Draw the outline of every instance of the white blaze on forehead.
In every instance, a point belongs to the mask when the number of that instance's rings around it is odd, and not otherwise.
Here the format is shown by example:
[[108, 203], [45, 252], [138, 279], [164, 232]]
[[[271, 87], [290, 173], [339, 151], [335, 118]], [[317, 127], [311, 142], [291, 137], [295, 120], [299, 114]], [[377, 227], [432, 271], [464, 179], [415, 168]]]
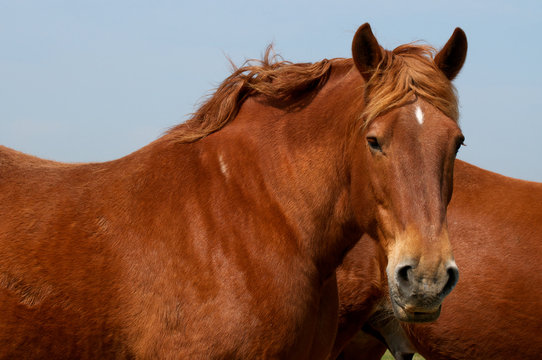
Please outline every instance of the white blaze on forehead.
[[220, 166], [221, 172], [227, 177], [229, 176], [228, 169], [228, 167], [223, 158], [222, 154], [219, 154], [218, 158]]
[[424, 120], [424, 115], [419, 105], [417, 105], [416, 108], [415, 112], [416, 118], [418, 122], [420, 125], [423, 124]]

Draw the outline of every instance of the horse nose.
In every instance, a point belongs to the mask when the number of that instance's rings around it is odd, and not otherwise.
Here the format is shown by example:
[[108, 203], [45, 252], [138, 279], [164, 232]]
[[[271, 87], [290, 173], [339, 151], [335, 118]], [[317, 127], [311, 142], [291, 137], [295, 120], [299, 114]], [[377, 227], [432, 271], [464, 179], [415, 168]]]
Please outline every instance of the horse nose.
[[448, 295], [450, 293], [457, 283], [459, 278], [459, 271], [457, 265], [453, 262], [449, 264], [448, 265], [446, 270], [448, 277], [448, 279], [442, 290], [438, 296], [442, 299]]
[[427, 278], [418, 278], [415, 273], [416, 265], [412, 263], [403, 264], [396, 266], [396, 280], [399, 291], [402, 295], [406, 297], [423, 295], [423, 293], [427, 293], [427, 295], [435, 295], [439, 298], [442, 299], [448, 295], [456, 285], [459, 278], [459, 272], [456, 264], [452, 261], [447, 265], [445, 275], [435, 277], [433, 281], [428, 281]]
[[413, 281], [413, 276], [412, 272], [413, 272], [414, 265], [407, 264], [407, 265], [403, 264], [396, 267], [396, 280], [400, 293], [404, 296], [408, 296], [412, 293]]

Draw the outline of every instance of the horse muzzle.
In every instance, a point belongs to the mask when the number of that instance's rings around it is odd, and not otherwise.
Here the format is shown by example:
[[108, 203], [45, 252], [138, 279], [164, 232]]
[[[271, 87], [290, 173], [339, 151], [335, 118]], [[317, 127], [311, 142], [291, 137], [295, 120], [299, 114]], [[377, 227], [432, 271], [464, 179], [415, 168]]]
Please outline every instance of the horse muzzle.
[[427, 322], [436, 320], [440, 314], [442, 301], [452, 290], [457, 283], [459, 276], [459, 271], [453, 261], [444, 266], [442, 271], [438, 271], [428, 276], [420, 271], [412, 264], [402, 264], [396, 267], [393, 276], [388, 276], [391, 302], [395, 314], [398, 319], [402, 321], [413, 322]]
[[401, 305], [392, 299], [391, 302], [393, 310], [395, 315], [400, 321], [409, 322], [431, 322], [437, 320], [440, 315], [442, 305], [439, 305], [436, 309], [418, 308], [407, 305], [405, 306]]

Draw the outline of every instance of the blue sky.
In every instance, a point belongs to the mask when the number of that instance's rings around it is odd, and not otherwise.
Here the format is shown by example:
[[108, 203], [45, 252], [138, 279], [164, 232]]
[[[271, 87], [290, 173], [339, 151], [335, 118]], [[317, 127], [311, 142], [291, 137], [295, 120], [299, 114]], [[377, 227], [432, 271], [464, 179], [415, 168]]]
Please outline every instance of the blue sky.
[[406, 42], [424, 40], [438, 48], [446, 42], [456, 26], [464, 28], [469, 41], [469, 51], [465, 66], [455, 83], [459, 93], [461, 109], [461, 123], [468, 146], [462, 149], [459, 157], [484, 168], [510, 176], [537, 181], [542, 181], [542, 10], [541, 1], [396, 1], [266, 1], [190, 1], [16, 1], [0, 0], [0, 144], [41, 157], [68, 162], [104, 161], [124, 156], [157, 138], [168, 128], [185, 120], [201, 99], [228, 75], [230, 69], [226, 55], [238, 64], [248, 58], [258, 58], [271, 41], [286, 60], [306, 62], [335, 57], [350, 57], [350, 46], [354, 32], [363, 22], [369, 22], [381, 45], [389, 49]]

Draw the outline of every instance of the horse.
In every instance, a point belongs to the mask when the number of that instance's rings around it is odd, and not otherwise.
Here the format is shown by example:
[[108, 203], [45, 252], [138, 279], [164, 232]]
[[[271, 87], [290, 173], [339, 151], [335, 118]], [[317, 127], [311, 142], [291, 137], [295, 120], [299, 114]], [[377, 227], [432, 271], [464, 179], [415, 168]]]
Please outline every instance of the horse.
[[389, 287], [394, 291], [393, 302], [401, 319], [424, 322], [438, 316], [443, 298], [452, 290], [458, 278], [445, 222], [447, 205], [451, 196], [454, 158], [464, 138], [457, 123], [458, 107], [452, 80], [464, 64], [467, 47], [465, 33], [458, 28], [437, 55], [426, 45], [403, 45], [392, 51], [381, 48], [367, 23], [358, 28], [352, 42], [352, 59], [335, 59], [299, 64], [278, 59], [268, 50], [263, 60], [247, 62], [231, 74], [186, 122], [174, 127], [152, 143], [120, 159], [102, 163], [67, 164], [44, 160], [4, 147], [0, 148], [0, 358], [183, 358], [198, 359], [241, 358], [319, 359], [328, 355], [336, 332], [338, 298], [335, 271], [348, 251], [364, 233], [379, 239], [387, 251]]
[[374, 279], [382, 276], [381, 268], [385, 262], [385, 255], [376, 242], [365, 238], [345, 260], [345, 267], [339, 268], [337, 274], [341, 306], [340, 324], [333, 357], [343, 350], [342, 359], [380, 359], [387, 345], [397, 359], [410, 359], [415, 351], [428, 359], [536, 359], [542, 351], [542, 342], [538, 336], [542, 327], [540, 310], [542, 303], [542, 265], [539, 260], [542, 252], [542, 184], [510, 178], [484, 170], [456, 159], [454, 171], [454, 193], [447, 212], [449, 233], [457, 263], [461, 268], [461, 280], [454, 291], [446, 300], [440, 318], [432, 324], [408, 324], [395, 321], [386, 302], [386, 283], [373, 280], [371, 289], [361, 293], [356, 287], [366, 288], [367, 279], [361, 279], [362, 275], [369, 274]]

